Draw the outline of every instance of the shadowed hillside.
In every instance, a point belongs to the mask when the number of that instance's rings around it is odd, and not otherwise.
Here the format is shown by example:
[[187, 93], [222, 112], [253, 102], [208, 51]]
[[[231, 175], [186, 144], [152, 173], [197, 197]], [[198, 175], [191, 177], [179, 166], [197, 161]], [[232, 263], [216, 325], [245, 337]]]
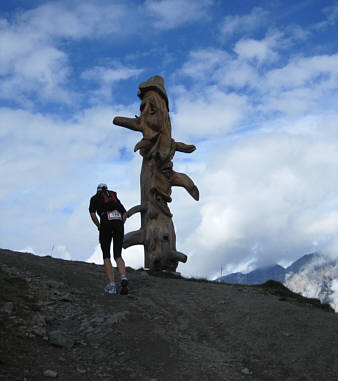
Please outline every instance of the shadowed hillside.
[[277, 282], [269, 282], [262, 286], [241, 286], [151, 275], [143, 270], [136, 271], [129, 269], [130, 296], [104, 295], [105, 276], [102, 266], [81, 262], [69, 261], [0, 250], [0, 317], [1, 331], [0, 358], [0, 380], [43, 380], [54, 377], [60, 380], [202, 380], [336, 380], [338, 376], [338, 316], [327, 306], [293, 293]]

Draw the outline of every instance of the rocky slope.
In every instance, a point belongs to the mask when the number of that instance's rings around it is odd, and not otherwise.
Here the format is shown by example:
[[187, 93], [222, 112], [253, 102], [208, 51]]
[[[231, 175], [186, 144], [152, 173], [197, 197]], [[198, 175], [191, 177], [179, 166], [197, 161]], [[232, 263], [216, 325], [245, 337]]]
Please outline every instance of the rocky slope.
[[284, 283], [287, 287], [296, 292], [301, 294], [306, 297], [311, 297], [320, 299], [323, 303], [330, 303], [333, 308], [338, 312], [338, 262], [316, 254], [315, 254], [310, 257], [308, 256], [306, 263], [299, 263], [297, 268], [288, 269], [286, 274]]
[[338, 316], [317, 301], [303, 298], [294, 294], [277, 282], [269, 282], [262, 286], [241, 286], [188, 280], [152, 275], [144, 271], [128, 271], [132, 291], [128, 296], [104, 295], [105, 278], [102, 266], [0, 250], [0, 380], [46, 380], [53, 377], [62, 380], [158, 380], [269, 380], [336, 380], [338, 376]]

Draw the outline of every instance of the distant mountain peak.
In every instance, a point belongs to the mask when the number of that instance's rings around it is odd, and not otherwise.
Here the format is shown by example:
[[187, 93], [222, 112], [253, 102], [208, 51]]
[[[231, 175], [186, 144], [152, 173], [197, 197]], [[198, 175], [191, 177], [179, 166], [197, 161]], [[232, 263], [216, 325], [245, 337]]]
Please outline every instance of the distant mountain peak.
[[319, 253], [315, 252], [314, 253], [310, 253], [303, 256], [294, 262], [288, 267], [286, 268], [286, 272], [291, 272], [296, 273], [316, 259], [318, 259], [322, 257]]
[[338, 292], [334, 285], [338, 283], [338, 261], [334, 260], [330, 260], [317, 252], [313, 252], [302, 256], [285, 269], [285, 268], [277, 264], [258, 268], [246, 274], [240, 273], [234, 273], [218, 278], [216, 281], [228, 283], [253, 285], [254, 284], [262, 284], [270, 280], [279, 281], [295, 292], [307, 297], [318, 298], [325, 303], [331, 303], [334, 308], [338, 309]]

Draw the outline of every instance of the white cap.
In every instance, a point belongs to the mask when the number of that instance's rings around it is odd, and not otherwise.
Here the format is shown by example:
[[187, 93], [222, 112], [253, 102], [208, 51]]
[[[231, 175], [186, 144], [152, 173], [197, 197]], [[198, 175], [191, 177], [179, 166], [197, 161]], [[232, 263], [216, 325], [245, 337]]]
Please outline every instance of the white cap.
[[99, 185], [98, 183], [97, 190], [107, 189], [107, 187], [108, 189], [107, 184], [103, 183], [100, 183]]

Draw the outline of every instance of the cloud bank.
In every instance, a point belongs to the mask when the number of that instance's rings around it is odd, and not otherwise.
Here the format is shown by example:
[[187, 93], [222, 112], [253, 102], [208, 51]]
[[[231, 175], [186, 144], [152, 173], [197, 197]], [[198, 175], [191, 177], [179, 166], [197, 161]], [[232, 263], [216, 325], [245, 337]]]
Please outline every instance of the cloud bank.
[[[141, 157], [132, 151], [140, 136], [136, 133], [111, 125], [115, 115], [133, 116], [138, 113], [137, 84], [155, 74], [164, 75], [169, 96], [174, 139], [197, 145], [197, 150], [189, 155], [178, 153], [174, 160], [175, 169], [190, 175], [200, 189], [201, 198], [198, 204], [182, 189], [173, 189], [172, 209], [177, 235], [177, 249], [188, 254], [188, 264], [178, 266], [184, 275], [215, 277], [223, 267], [223, 272], [246, 271], [265, 264], [290, 262], [304, 254], [318, 250], [336, 259], [338, 252], [338, 184], [335, 179], [338, 168], [338, 116], [336, 102], [338, 91], [338, 46], [330, 37], [336, 30], [335, 4], [329, 9], [318, 6], [317, 21], [305, 22], [296, 6], [286, 10], [283, 5], [261, 6], [234, 11], [215, 1], [178, 2], [148, 0], [130, 7], [120, 1], [48, 2], [25, 11], [15, 11], [0, 20], [0, 63], [1, 171], [0, 202], [5, 223], [0, 230], [2, 247], [17, 249], [30, 247], [37, 253], [46, 254], [54, 247], [55, 256], [80, 260], [99, 261], [100, 252], [97, 245], [97, 233], [88, 216], [88, 202], [98, 183], [105, 182], [116, 190], [127, 209], [139, 203], [139, 175]], [[142, 266], [142, 247], [134, 247], [125, 251], [126, 264], [137, 267]], [[135, 216], [126, 223], [126, 231], [139, 229], [139, 217]]]

